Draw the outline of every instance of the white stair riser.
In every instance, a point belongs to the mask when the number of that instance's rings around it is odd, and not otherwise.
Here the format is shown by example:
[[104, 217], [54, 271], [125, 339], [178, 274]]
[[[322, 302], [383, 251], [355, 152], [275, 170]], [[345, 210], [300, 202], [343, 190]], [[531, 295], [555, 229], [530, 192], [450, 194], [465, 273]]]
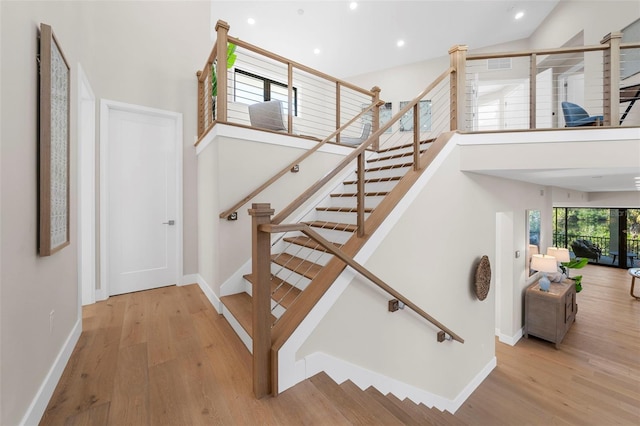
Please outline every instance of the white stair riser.
[[292, 255], [309, 261], [324, 266], [330, 259], [332, 255], [320, 250], [316, 250], [298, 245], [293, 244], [289, 244], [285, 250], [285, 252]]
[[410, 170], [410, 167], [406, 167], [373, 171], [367, 171], [365, 175], [366, 179], [381, 178], [403, 176]]
[[[339, 207], [343, 207], [356, 208], [357, 204], [357, 197], [332, 197], [331, 200], [332, 206]], [[380, 202], [383, 198], [383, 196], [370, 196], [365, 198], [365, 208], [373, 208], [377, 207]]]
[[[324, 221], [340, 223], [351, 224], [357, 224], [357, 215], [355, 211], [351, 212], [346, 212], [324, 211], [317, 211], [316, 220], [320, 221]], [[365, 213], [365, 218], [369, 217], [369, 213]]]
[[285, 281], [291, 285], [301, 290], [307, 289], [305, 288], [310, 284], [310, 280], [302, 275], [285, 268], [272, 262], [271, 265], [271, 270], [272, 274]]
[[[380, 160], [367, 162], [367, 168], [384, 166], [402, 164], [408, 163], [412, 163], [413, 159], [412, 155], [406, 155], [396, 158], [386, 158], [383, 155]], [[392, 154], [395, 156], [397, 153]]]
[[[365, 192], [389, 192], [395, 187], [398, 182], [396, 179], [391, 181], [373, 182], [365, 182]], [[350, 183], [348, 184], [344, 184], [344, 191], [348, 193], [355, 193], [357, 188], [357, 183]]]
[[324, 238], [334, 243], [339, 244], [343, 244], [354, 234], [347, 231], [340, 231], [331, 229], [312, 227], [312, 229], [318, 233]]

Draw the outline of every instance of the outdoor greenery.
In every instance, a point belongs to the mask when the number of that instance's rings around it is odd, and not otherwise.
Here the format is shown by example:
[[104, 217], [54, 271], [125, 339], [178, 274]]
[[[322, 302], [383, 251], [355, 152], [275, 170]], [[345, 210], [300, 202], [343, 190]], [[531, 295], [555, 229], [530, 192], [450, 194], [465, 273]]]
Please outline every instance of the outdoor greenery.
[[[553, 217], [554, 243], [559, 246], [570, 247], [572, 237], [588, 238], [598, 245], [606, 252], [617, 249], [609, 246], [611, 240], [616, 241], [617, 229], [615, 225], [617, 218], [621, 213], [621, 209], [591, 208], [553, 208]], [[636, 251], [640, 237], [640, 209], [626, 209], [627, 223], [627, 238], [629, 250]], [[564, 241], [565, 226], [569, 241]]]

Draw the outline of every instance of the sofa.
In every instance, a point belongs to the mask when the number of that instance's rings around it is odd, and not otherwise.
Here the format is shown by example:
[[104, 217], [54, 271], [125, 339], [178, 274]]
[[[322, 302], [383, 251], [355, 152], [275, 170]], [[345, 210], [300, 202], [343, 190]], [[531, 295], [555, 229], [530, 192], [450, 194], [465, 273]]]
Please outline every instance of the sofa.
[[601, 256], [602, 252], [601, 248], [589, 240], [583, 239], [579, 239], [571, 242], [571, 247], [574, 253], [577, 258], [582, 258], [593, 259], [597, 264]]

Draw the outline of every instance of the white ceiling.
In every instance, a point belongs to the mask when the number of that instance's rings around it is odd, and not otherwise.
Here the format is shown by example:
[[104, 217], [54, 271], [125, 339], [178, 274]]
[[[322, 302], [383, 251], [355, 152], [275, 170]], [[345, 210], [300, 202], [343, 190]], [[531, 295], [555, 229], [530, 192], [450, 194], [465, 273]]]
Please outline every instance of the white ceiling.
[[[354, 11], [349, 8], [350, 0], [312, 0], [282, 1], [270, 0], [248, 1], [240, 0], [228, 1], [212, 0], [212, 28], [218, 20], [224, 20], [231, 26], [230, 35], [331, 75], [342, 78], [447, 55], [448, 49], [456, 44], [465, 44], [474, 49], [529, 37], [556, 5], [558, 0], [513, 1], [509, 0], [415, 0], [411, 1], [361, 0]], [[519, 10], [526, 13], [519, 21], [514, 17]], [[406, 44], [400, 48], [395, 44], [402, 38]], [[248, 18], [256, 19], [253, 26], [247, 22]], [[321, 50], [319, 54], [313, 54], [316, 48]]]
[[[480, 173], [494, 176], [538, 184], [542, 186], [552, 186], [584, 192], [605, 192], [628, 191], [638, 191], [635, 178], [640, 176], [640, 170], [636, 168], [587, 168], [565, 169], [554, 169], [504, 170], [484, 171]], [[640, 203], [640, 191], [636, 202]]]
[[[230, 35], [331, 75], [344, 79], [361, 74], [447, 55], [449, 48], [457, 44], [467, 44], [471, 50], [529, 37], [561, 0], [415, 0], [411, 1], [389, 0], [360, 0], [355, 11], [349, 8], [350, 0], [312, 0], [282, 1], [278, 0], [230, 1], [212, 0], [212, 37], [215, 38], [213, 28], [218, 20], [225, 20], [230, 26]], [[555, 170], [501, 171], [493, 174], [507, 178], [589, 192], [635, 190], [634, 177], [640, 176], [640, 170], [600, 169], [574, 169], [570, 170]], [[526, 13], [522, 19], [516, 21], [515, 14], [520, 10]], [[399, 48], [396, 44], [399, 39], [405, 40], [405, 45]], [[250, 18], [256, 19], [252, 26], [246, 21]], [[320, 54], [313, 54], [316, 48], [320, 50]]]

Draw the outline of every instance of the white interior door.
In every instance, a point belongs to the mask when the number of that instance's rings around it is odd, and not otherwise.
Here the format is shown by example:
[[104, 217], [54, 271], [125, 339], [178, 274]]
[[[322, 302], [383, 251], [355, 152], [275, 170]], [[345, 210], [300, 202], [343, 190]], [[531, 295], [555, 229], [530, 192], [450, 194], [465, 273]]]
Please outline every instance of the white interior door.
[[181, 241], [179, 190], [179, 165], [181, 161], [179, 154], [181, 127], [180, 115], [173, 113], [164, 114], [155, 110], [107, 108], [107, 138], [103, 151], [105, 157], [106, 205], [102, 211], [106, 213], [105, 233], [106, 239], [106, 257], [104, 264], [109, 295], [119, 294], [175, 284], [179, 282], [180, 245]]

